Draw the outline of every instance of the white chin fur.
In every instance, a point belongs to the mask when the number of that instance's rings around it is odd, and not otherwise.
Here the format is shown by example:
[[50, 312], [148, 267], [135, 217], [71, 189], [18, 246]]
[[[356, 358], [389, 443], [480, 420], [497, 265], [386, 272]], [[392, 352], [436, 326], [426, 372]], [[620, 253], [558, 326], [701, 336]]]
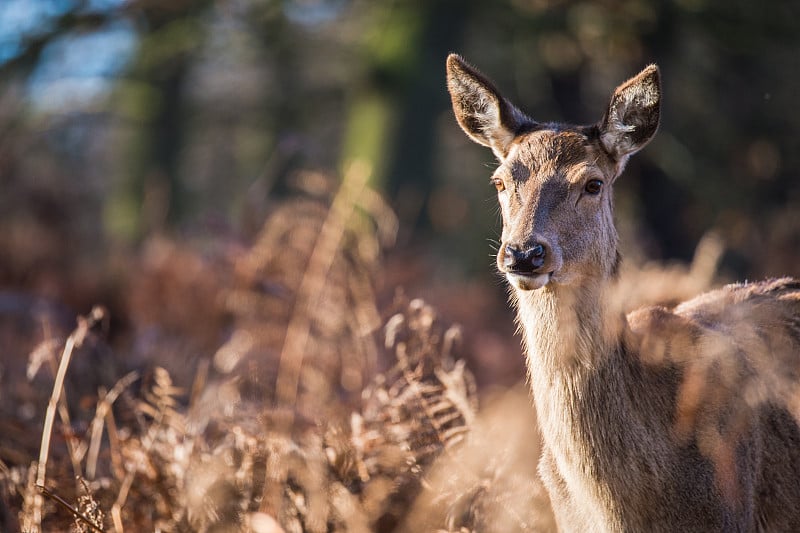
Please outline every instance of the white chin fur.
[[535, 276], [522, 275], [514, 273], [506, 273], [506, 277], [511, 285], [520, 290], [526, 291], [531, 290], [535, 290], [545, 286], [550, 282], [551, 277], [551, 273], [537, 275]]

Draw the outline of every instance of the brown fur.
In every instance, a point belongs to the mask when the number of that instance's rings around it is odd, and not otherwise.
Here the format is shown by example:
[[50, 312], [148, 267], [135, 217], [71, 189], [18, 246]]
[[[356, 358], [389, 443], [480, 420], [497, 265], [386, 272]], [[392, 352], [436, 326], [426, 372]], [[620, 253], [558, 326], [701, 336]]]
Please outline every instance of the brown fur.
[[[653, 64], [615, 90], [604, 118], [597, 125], [580, 127], [537, 123], [509, 104], [486, 79], [456, 55], [448, 57], [448, 84], [459, 123], [475, 141], [491, 147], [501, 163], [495, 174], [504, 224], [497, 265], [510, 281], [528, 358], [529, 377], [543, 441], [540, 474], [550, 493], [559, 528], [566, 531], [783, 531], [800, 529], [800, 321], [800, 282], [788, 279], [723, 287], [672, 308], [651, 307], [624, 316], [616, 293], [618, 254], [611, 187], [629, 157], [649, 142], [658, 127], [660, 94], [658, 69]], [[510, 250], [533, 250], [539, 244], [547, 252], [529, 271], [509, 268]], [[588, 183], [596, 179], [603, 183], [598, 193]]]

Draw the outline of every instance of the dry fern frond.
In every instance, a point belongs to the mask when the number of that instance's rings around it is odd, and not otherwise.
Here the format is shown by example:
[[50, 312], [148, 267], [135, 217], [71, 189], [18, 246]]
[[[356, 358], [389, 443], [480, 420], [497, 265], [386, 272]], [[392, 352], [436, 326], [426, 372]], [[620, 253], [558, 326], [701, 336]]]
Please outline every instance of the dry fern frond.
[[[380, 323], [375, 291], [380, 251], [396, 230], [396, 221], [377, 195], [366, 186], [366, 170], [354, 169], [337, 189], [327, 177], [309, 174], [301, 180], [304, 192], [276, 209], [253, 248], [237, 264], [233, 290], [212, 282], [211, 269], [164, 241], [151, 244], [148, 255], [152, 270], [138, 287], [147, 289], [136, 302], [135, 335], [153, 326], [157, 332], [132, 350], [164, 350], [167, 346], [201, 347], [217, 334], [209, 331], [202, 342], [182, 342], [193, 335], [191, 309], [180, 309], [180, 315], [158, 316], [164, 323], [147, 325], [147, 310], [169, 294], [181, 300], [189, 289], [183, 281], [168, 287], [181, 268], [170, 268], [171, 258], [190, 267], [192, 276], [218, 306], [199, 318], [198, 327], [218, 328], [222, 308], [231, 318], [229, 332], [208, 363], [222, 380], [200, 367], [186, 405], [186, 368], [179, 370], [180, 379], [161, 365], [142, 371], [141, 387], [130, 389], [140, 372], [129, 372], [106, 394], [100, 386], [96, 408], [87, 421], [62, 419], [77, 445], [51, 461], [47, 500], [36, 491], [34, 466], [27, 484], [13, 467], [0, 475], [4, 489], [24, 493], [21, 526], [41, 524], [65, 528], [68, 519], [76, 530], [101, 530], [106, 517], [114, 530], [319, 532], [391, 531], [401, 520], [422, 487], [424, 473], [437, 458], [464, 444], [478, 413], [476, 385], [464, 362], [454, 357], [461, 339], [459, 328], [443, 325], [431, 307], [418, 300], [402, 304], [386, 325], [384, 355], [375, 337]], [[54, 341], [37, 348], [31, 368], [53, 358]], [[67, 474], [71, 462], [75, 472], [86, 470], [89, 481], [70, 487], [75, 477]], [[388, 371], [375, 375], [380, 356], [394, 360]], [[61, 383], [67, 369], [57, 371]]]
[[467, 432], [477, 410], [477, 398], [474, 380], [461, 361], [455, 364], [452, 355], [458, 329], [443, 327], [432, 308], [419, 300], [414, 300], [386, 322], [386, 346], [394, 349], [396, 364], [386, 373], [376, 377], [372, 385], [365, 389], [363, 410], [351, 417], [348, 446], [343, 446], [341, 437], [329, 433], [327, 438], [329, 459], [340, 474], [342, 480], [360, 492], [362, 505], [371, 523], [387, 527], [396, 522], [406, 509], [419, 487], [421, 473], [439, 454], [457, 444]]
[[425, 531], [436, 530], [450, 533], [490, 531], [505, 532], [517, 531], [548, 532], [556, 530], [548, 496], [538, 477], [537, 466], [539, 451], [535, 417], [531, 408], [527, 391], [518, 388], [488, 399], [486, 406], [477, 417], [465, 441], [449, 453], [443, 455], [426, 471], [424, 487], [399, 531]]
[[236, 279], [234, 287], [223, 294], [223, 304], [234, 319], [235, 327], [228, 341], [215, 355], [214, 366], [217, 372], [236, 376], [244, 400], [288, 406], [306, 421], [335, 415], [343, 403], [355, 406], [359, 393], [376, 370], [377, 349], [372, 335], [380, 323], [374, 289], [379, 251], [389, 244], [396, 228], [396, 218], [366, 185], [369, 169], [357, 165], [346, 171], [340, 186], [324, 174], [307, 172], [297, 175], [297, 193], [278, 206], [269, 217], [255, 243], [235, 265]]
[[367, 421], [391, 421], [394, 425], [393, 430], [399, 440], [408, 439], [409, 449], [418, 453], [417, 460], [421, 461], [428, 452], [455, 444], [474, 418], [477, 408], [477, 393], [473, 376], [466, 368], [463, 361], [455, 361], [452, 353], [461, 336], [459, 327], [445, 328], [440, 324], [432, 307], [419, 300], [412, 300], [404, 311], [395, 315], [386, 322], [386, 346], [393, 349], [397, 360], [396, 365], [377, 380], [376, 384], [365, 391], [366, 405], [364, 412]]

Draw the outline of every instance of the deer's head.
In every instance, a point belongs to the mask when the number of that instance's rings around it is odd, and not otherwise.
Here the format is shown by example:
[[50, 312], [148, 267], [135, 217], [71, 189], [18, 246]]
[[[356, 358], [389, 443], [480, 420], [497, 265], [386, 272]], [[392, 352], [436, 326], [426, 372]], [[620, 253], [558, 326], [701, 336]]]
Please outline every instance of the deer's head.
[[653, 64], [615, 90], [602, 120], [593, 126], [577, 126], [539, 123], [523, 114], [499, 93], [492, 83], [457, 55], [451, 54], [447, 60], [448, 87], [458, 123], [472, 140], [491, 148], [500, 163], [490, 180], [497, 189], [503, 219], [502, 241], [497, 257], [497, 267], [518, 290], [536, 290], [551, 283], [572, 284], [608, 276], [614, 271], [617, 261], [617, 236], [613, 221], [612, 185], [623, 169], [628, 157], [646, 145], [655, 134], [659, 122], [660, 100], [659, 70]]

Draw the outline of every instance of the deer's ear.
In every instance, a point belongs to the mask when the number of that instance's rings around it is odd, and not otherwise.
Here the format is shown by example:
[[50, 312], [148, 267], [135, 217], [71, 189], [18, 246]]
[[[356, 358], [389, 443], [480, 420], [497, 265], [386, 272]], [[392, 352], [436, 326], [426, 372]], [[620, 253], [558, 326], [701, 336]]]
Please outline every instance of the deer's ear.
[[657, 65], [650, 65], [637, 75], [618, 87], [612, 96], [607, 112], [600, 125], [601, 141], [606, 151], [619, 162], [624, 164], [627, 157], [644, 147], [654, 136], [659, 125], [661, 96], [659, 71]]
[[470, 138], [479, 143], [491, 148], [499, 159], [504, 159], [507, 155], [511, 143], [523, 126], [533, 122], [499, 94], [491, 82], [456, 54], [450, 54], [447, 59], [447, 83], [457, 121]]

